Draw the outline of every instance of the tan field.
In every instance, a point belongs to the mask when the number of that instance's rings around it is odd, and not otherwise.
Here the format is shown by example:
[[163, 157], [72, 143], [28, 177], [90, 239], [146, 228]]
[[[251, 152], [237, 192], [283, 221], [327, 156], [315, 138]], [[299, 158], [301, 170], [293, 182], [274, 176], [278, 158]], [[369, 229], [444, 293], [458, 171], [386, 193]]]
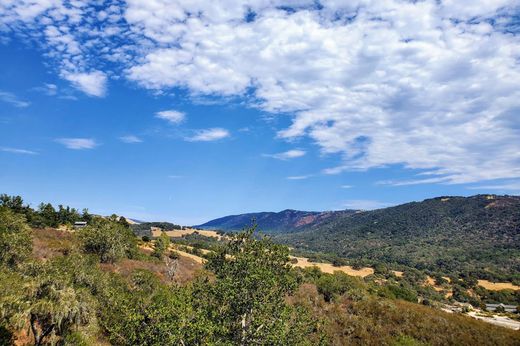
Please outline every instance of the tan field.
[[352, 276], [365, 277], [374, 273], [374, 270], [371, 268], [362, 268], [358, 270], [353, 269], [351, 266], [342, 266], [336, 267], [329, 263], [323, 263], [309, 262], [307, 258], [295, 257], [291, 256], [291, 258], [295, 258], [298, 262], [293, 266], [304, 268], [314, 267], [318, 267], [322, 272], [331, 274], [337, 271], [343, 272], [347, 274]]
[[[196, 232], [204, 236], [208, 237], [217, 238], [219, 241], [223, 237], [214, 231], [205, 230], [201, 230], [189, 228], [190, 229], [165, 231], [166, 234], [170, 237], [174, 238], [178, 238], [182, 237], [186, 235], [192, 234]], [[163, 231], [161, 230], [155, 229], [153, 230], [152, 231], [152, 236], [155, 237], [159, 237]]]
[[520, 290], [520, 286], [517, 286], [511, 283], [494, 283], [487, 280], [478, 280], [478, 285], [484, 287], [485, 289], [497, 291], [500, 290], [507, 290], [505, 289], [514, 290]]

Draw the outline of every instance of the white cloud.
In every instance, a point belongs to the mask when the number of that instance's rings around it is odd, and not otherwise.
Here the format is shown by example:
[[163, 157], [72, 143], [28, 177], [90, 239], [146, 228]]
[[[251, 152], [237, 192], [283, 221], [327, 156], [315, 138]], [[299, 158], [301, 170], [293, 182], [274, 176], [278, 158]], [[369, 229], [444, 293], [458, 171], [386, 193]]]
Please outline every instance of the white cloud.
[[500, 190], [505, 191], [509, 190], [514, 191], [520, 191], [520, 181], [518, 182], [510, 182], [493, 184], [467, 187], [470, 189], [479, 190]]
[[230, 134], [228, 130], [220, 128], [209, 128], [211, 129], [206, 129], [196, 130], [194, 135], [185, 139], [188, 141], [196, 142], [199, 141], [213, 141], [222, 139], [230, 136]]
[[163, 119], [173, 124], [178, 124], [184, 121], [185, 119], [185, 113], [179, 111], [173, 110], [164, 110], [166, 111], [161, 111], [156, 113], [156, 117], [162, 119]]
[[89, 73], [68, 73], [64, 75], [64, 78], [71, 82], [73, 86], [90, 96], [101, 97], [105, 96], [106, 92], [106, 86], [107, 78], [104, 72], [98, 71], [94, 71]]
[[127, 136], [122, 136], [118, 138], [122, 141], [122, 142], [131, 144], [136, 143], [140, 143], [144, 141], [140, 138], [134, 135], [125, 135]]
[[307, 179], [311, 177], [311, 175], [302, 175], [298, 176], [289, 176], [285, 179], [290, 180], [303, 180]]
[[57, 85], [50, 83], [45, 83], [41, 86], [33, 88], [33, 90], [37, 91], [49, 96], [54, 96], [57, 94], [58, 90], [58, 89]]
[[0, 89], [0, 100], [7, 103], [19, 108], [25, 108], [29, 106], [31, 102], [21, 100], [14, 94], [10, 92], [2, 91]]
[[59, 138], [55, 140], [55, 141], [65, 146], [66, 148], [75, 150], [92, 149], [99, 145], [98, 144], [94, 139], [88, 138]]
[[168, 175], [168, 178], [173, 179], [179, 179], [184, 177], [181, 175]]
[[383, 202], [375, 200], [348, 200], [343, 203], [343, 207], [349, 209], [366, 210], [370, 210], [384, 208], [388, 207], [392, 205], [391, 203]]
[[340, 187], [343, 189], [349, 189], [353, 187], [352, 185], [341, 185]]
[[[103, 8], [103, 14], [89, 2], [46, 0], [40, 2], [12, 1], [0, 3], [0, 30], [19, 30], [40, 39], [47, 56], [56, 61], [60, 76], [87, 74], [104, 66], [115, 66], [110, 73], [122, 75], [146, 88], [166, 92], [173, 88], [182, 88], [195, 97], [205, 96], [225, 98], [244, 97], [250, 105], [272, 113], [283, 113], [292, 117], [292, 124], [279, 132], [279, 137], [290, 140], [308, 136], [326, 154], [336, 154], [338, 163], [324, 172], [335, 175], [348, 170], [363, 170], [376, 167], [399, 166], [427, 174], [443, 183], [465, 183], [496, 179], [520, 178], [520, 129], [518, 117], [520, 110], [520, 39], [517, 21], [518, 3], [514, 0], [487, 0], [478, 2], [466, 0], [383, 1], [357, 0], [349, 1], [321, 0], [319, 8], [314, 0], [233, 0], [223, 1], [163, 0], [129, 0], [124, 4]], [[89, 87], [73, 81], [77, 87], [91, 95], [102, 95], [96, 87]], [[249, 12], [254, 18], [245, 20]], [[416, 179], [425, 183], [431, 179]]]
[[37, 152], [29, 150], [16, 148], [4, 147], [0, 147], [0, 151], [5, 152], [17, 154], [35, 155], [39, 154]]
[[305, 151], [297, 149], [292, 149], [294, 150], [288, 150], [288, 151], [275, 154], [263, 154], [263, 156], [268, 157], [269, 157], [281, 160], [287, 160], [304, 156], [306, 153]]

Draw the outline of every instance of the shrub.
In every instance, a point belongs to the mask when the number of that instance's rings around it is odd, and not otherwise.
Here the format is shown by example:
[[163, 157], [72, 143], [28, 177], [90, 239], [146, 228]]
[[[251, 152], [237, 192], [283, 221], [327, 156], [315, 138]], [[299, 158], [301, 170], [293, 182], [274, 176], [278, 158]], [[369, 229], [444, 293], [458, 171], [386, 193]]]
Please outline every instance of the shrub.
[[98, 218], [92, 221], [90, 225], [80, 230], [79, 235], [83, 250], [87, 253], [92, 253], [98, 255], [101, 262], [108, 263], [112, 263], [123, 257], [133, 257], [137, 252], [137, 248], [135, 238], [133, 234], [129, 229], [114, 221]]
[[27, 224], [23, 215], [13, 213], [12, 211], [4, 207], [0, 207], [0, 263], [8, 266], [13, 267], [28, 257], [32, 249], [32, 242], [30, 234], [30, 229]]

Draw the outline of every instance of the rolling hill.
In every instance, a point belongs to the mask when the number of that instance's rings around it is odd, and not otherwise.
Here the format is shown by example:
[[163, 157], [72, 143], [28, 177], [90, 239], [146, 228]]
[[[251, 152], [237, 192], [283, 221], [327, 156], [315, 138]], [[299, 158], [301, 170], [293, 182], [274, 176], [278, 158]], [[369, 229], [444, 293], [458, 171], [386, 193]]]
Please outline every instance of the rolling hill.
[[225, 230], [239, 228], [251, 220], [251, 216], [257, 216], [259, 228], [271, 233], [276, 241], [290, 245], [297, 250], [312, 253], [329, 254], [347, 259], [356, 264], [369, 265], [380, 263], [389, 264], [394, 267], [402, 266], [448, 274], [460, 275], [466, 273], [482, 278], [497, 279], [520, 280], [520, 196], [477, 195], [469, 197], [448, 196], [429, 199], [377, 210], [357, 212], [348, 210], [335, 212], [311, 213], [292, 211], [285, 211], [278, 213], [262, 213], [231, 216], [211, 221], [201, 226], [209, 228], [213, 227]]

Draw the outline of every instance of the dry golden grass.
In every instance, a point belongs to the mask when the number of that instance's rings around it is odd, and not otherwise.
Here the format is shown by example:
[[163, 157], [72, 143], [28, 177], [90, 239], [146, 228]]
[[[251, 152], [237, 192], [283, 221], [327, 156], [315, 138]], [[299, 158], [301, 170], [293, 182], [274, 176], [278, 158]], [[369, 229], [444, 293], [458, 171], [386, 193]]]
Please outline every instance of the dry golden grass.
[[32, 236], [33, 234], [33, 256], [38, 259], [43, 260], [62, 255], [65, 250], [71, 249], [74, 245], [74, 235], [70, 231], [64, 230], [59, 230], [51, 228], [47, 228], [43, 229], [33, 229]]
[[494, 283], [487, 280], [478, 280], [478, 285], [483, 287], [488, 290], [496, 291], [509, 289], [510, 290], [520, 290], [520, 286], [517, 286], [511, 283], [506, 282], [498, 283]]
[[404, 276], [404, 272], [400, 271], [391, 271], [393, 272], [395, 276], [400, 278]]
[[295, 257], [291, 256], [291, 258], [295, 258], [298, 262], [294, 264], [294, 266], [303, 268], [314, 267], [318, 267], [322, 272], [331, 274], [335, 272], [335, 271], [339, 271], [347, 274], [353, 276], [361, 277], [365, 277], [374, 273], [374, 270], [371, 268], [362, 268], [358, 270], [354, 269], [350, 266], [340, 266], [336, 267], [329, 263], [325, 263], [309, 262], [308, 258], [299, 257]]
[[[182, 237], [186, 235], [194, 234], [196, 232], [201, 235], [208, 237], [215, 238], [219, 240], [220, 240], [224, 237], [214, 231], [205, 230], [201, 230], [189, 228], [190, 229], [164, 231], [169, 237], [174, 238], [178, 238]], [[152, 230], [152, 236], [155, 237], [159, 237], [163, 231], [161, 230]]]

